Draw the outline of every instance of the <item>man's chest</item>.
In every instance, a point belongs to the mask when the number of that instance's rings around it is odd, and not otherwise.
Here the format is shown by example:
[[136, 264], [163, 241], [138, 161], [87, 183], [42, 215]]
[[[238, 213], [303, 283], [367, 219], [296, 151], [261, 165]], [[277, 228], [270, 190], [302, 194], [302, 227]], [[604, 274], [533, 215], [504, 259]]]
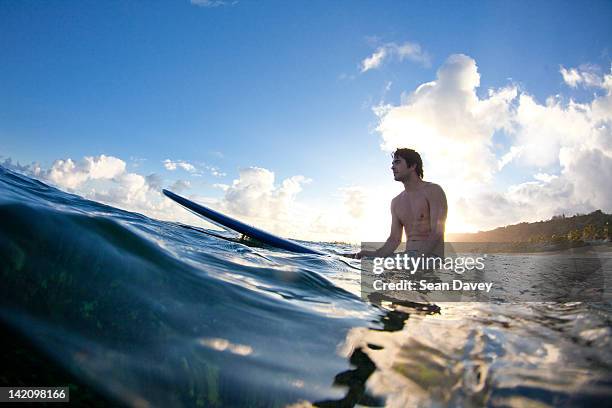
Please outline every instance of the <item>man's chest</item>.
[[406, 193], [398, 200], [398, 205], [396, 209], [400, 221], [405, 225], [410, 225], [416, 222], [423, 221], [428, 222], [430, 217], [430, 204], [427, 195], [421, 191], [416, 192]]

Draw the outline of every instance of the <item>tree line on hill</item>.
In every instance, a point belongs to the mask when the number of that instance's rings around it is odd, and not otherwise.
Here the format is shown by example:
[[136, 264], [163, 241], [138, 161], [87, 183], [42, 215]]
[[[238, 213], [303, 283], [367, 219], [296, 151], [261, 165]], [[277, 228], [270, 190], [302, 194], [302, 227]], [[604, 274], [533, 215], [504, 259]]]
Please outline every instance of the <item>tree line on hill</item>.
[[447, 234], [446, 241], [451, 242], [496, 242], [538, 244], [554, 244], [566, 246], [576, 246], [591, 241], [603, 240], [612, 241], [612, 233], [610, 226], [612, 222], [612, 215], [604, 213], [599, 209], [589, 214], [578, 214], [568, 217], [563, 214], [554, 216], [549, 220], [530, 223], [524, 222], [518, 224], [501, 227], [488, 231], [482, 231], [475, 233], [453, 234]]

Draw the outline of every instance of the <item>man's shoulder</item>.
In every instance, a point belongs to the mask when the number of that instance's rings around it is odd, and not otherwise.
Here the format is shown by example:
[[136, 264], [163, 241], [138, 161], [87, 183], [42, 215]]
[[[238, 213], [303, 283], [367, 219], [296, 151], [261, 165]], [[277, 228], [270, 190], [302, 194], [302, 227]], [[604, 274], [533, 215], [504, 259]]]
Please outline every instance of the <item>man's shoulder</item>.
[[402, 197], [405, 193], [403, 190], [402, 192], [401, 192], [391, 200], [391, 210], [392, 212], [395, 211], [395, 210], [401, 201]]
[[441, 186], [435, 183], [431, 182], [424, 182], [426, 183], [425, 188], [430, 192], [437, 192], [435, 193], [443, 192], [443, 190]]
[[405, 193], [405, 191], [402, 191], [396, 196], [392, 199], [391, 203], [392, 205], [398, 202], [402, 197]]

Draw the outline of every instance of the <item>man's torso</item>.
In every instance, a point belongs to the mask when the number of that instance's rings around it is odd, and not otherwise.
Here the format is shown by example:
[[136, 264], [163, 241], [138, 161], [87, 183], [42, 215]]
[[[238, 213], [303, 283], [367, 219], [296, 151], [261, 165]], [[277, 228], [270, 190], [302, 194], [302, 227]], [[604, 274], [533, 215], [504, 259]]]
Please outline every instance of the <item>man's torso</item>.
[[406, 237], [406, 251], [420, 251], [426, 246], [425, 243], [431, 232], [431, 215], [430, 213], [431, 205], [436, 204], [431, 202], [431, 196], [430, 191], [435, 185], [426, 181], [422, 187], [414, 191], [404, 191], [397, 196], [395, 202], [395, 212], [403, 226]]

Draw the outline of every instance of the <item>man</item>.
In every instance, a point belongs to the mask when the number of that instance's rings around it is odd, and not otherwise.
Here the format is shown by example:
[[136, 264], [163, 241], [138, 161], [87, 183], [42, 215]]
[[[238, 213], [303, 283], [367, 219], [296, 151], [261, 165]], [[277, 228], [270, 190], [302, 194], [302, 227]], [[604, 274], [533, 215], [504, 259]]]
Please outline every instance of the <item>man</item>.
[[406, 235], [406, 251], [411, 256], [444, 257], [444, 232], [447, 213], [447, 204], [445, 194], [440, 186], [423, 180], [423, 164], [419, 153], [411, 149], [401, 148], [395, 151], [393, 156], [392, 169], [395, 180], [403, 183], [405, 189], [391, 201], [392, 222], [390, 236], [382, 247], [374, 251], [367, 251], [363, 250], [352, 256], [358, 259], [365, 257], [386, 257], [392, 255], [401, 242], [403, 229]]

